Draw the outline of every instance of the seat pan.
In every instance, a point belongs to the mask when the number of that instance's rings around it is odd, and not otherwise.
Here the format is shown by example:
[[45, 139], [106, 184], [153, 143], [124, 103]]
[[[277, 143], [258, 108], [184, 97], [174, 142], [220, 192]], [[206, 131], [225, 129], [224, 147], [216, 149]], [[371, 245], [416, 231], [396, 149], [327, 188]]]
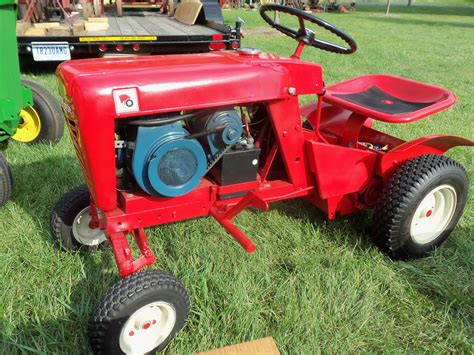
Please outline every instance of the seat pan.
[[405, 123], [415, 121], [445, 109], [453, 105], [456, 99], [453, 93], [443, 88], [399, 77], [388, 75], [368, 75], [359, 77], [330, 86], [323, 97], [323, 101], [343, 108], [367, 117], [382, 121], [394, 123]]

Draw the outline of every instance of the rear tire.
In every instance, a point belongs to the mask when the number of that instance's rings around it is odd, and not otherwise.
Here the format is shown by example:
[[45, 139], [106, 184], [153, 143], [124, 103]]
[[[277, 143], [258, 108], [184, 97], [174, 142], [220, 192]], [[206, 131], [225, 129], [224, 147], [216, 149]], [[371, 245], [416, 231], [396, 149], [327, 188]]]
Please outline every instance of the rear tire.
[[374, 211], [374, 241], [380, 249], [394, 259], [406, 259], [422, 257], [440, 246], [448, 237], [454, 229], [462, 214], [467, 199], [468, 183], [467, 173], [459, 163], [447, 157], [439, 155], [423, 155], [408, 161], [396, 171], [383, 191]]
[[152, 353], [162, 351], [168, 344], [177, 332], [183, 327], [189, 312], [189, 300], [184, 287], [180, 281], [168, 273], [156, 270], [148, 270], [139, 272], [121, 280], [110, 288], [94, 310], [89, 322], [89, 340], [92, 351], [96, 354]]
[[0, 207], [2, 207], [10, 197], [12, 192], [12, 178], [11, 171], [5, 158], [0, 151]]
[[[25, 108], [20, 115], [21, 117], [23, 112], [29, 116], [33, 116], [32, 122], [27, 122], [21, 123], [16, 133], [12, 138], [19, 141], [30, 144], [41, 142], [56, 144], [62, 137], [64, 130], [64, 120], [61, 108], [57, 100], [46, 89], [39, 85], [30, 81], [22, 80], [22, 85], [31, 88], [33, 97], [33, 106]], [[21, 134], [21, 130], [27, 130], [29, 129], [38, 130], [37, 134]], [[39, 127], [28, 127], [28, 125], [39, 125]], [[39, 123], [35, 123], [37, 114]]]
[[89, 191], [85, 185], [81, 185], [66, 193], [58, 202], [54, 208], [51, 219], [51, 232], [56, 243], [64, 249], [68, 251], [73, 251], [77, 250], [81, 247], [91, 248], [95, 248], [106, 243], [107, 239], [104, 232], [98, 228], [90, 229], [88, 225], [90, 218], [89, 212], [90, 208], [90, 195]]

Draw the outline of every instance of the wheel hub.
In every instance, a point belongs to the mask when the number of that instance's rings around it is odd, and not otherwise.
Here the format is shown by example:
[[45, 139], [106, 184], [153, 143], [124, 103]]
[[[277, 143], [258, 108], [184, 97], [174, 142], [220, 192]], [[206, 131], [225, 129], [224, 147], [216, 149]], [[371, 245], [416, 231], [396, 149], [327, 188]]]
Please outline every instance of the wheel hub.
[[173, 306], [167, 302], [158, 301], [149, 304], [139, 309], [131, 315], [123, 327], [120, 336], [119, 342], [121, 350], [126, 353], [146, 353], [154, 349], [166, 340], [171, 333], [176, 322], [176, 312]]
[[22, 142], [28, 143], [33, 141], [37, 138], [41, 131], [41, 120], [37, 111], [31, 106], [25, 108], [20, 111], [20, 123], [15, 134], [12, 137], [12, 139]]
[[444, 232], [453, 217], [456, 208], [457, 200], [457, 194], [453, 187], [449, 185], [442, 185], [429, 192], [423, 199], [418, 206], [414, 214], [410, 227], [410, 233], [414, 241], [419, 244], [426, 244], [431, 242]]
[[[90, 210], [90, 205], [81, 211], [75, 218], [72, 228], [74, 238], [80, 243], [84, 245], [91, 246], [95, 246], [100, 244], [107, 239], [104, 232], [99, 228], [90, 228], [91, 219]], [[98, 211], [98, 212], [100, 216], [100, 211]]]

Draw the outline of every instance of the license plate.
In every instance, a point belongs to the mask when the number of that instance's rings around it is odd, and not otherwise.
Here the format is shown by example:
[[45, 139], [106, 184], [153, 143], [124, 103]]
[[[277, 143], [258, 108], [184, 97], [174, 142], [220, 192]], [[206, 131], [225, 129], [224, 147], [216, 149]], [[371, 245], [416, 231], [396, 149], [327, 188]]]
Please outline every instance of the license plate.
[[53, 42], [43, 43], [33, 42], [31, 47], [32, 49], [33, 59], [36, 61], [61, 61], [70, 60], [71, 56], [68, 42]]

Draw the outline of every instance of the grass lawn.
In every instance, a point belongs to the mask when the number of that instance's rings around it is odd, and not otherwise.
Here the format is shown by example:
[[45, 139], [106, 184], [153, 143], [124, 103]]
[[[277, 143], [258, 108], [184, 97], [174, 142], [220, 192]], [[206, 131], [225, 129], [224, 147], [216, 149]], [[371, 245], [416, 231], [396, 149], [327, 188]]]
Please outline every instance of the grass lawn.
[[[472, 353], [474, 349], [474, 290], [473, 187], [471, 182], [470, 200], [460, 224], [442, 248], [426, 259], [408, 262], [392, 262], [370, 243], [370, 212], [327, 223], [323, 214], [305, 202], [295, 201], [274, 204], [268, 213], [245, 211], [236, 221], [257, 245], [257, 252], [249, 256], [211, 219], [198, 219], [150, 229], [146, 232], [158, 259], [156, 267], [171, 271], [184, 282], [192, 300], [192, 311], [186, 326], [165, 353], [185, 354], [272, 335], [283, 353], [306, 354], [321, 351], [334, 353], [349, 352], [455, 352]], [[111, 251], [107, 249], [94, 253], [67, 254], [54, 248], [49, 231], [50, 210], [63, 193], [82, 183], [82, 176], [69, 138], [66, 134], [57, 146], [29, 147], [12, 141], [6, 153], [16, 179], [13, 197], [0, 212], [0, 227], [2, 242], [0, 248], [0, 348], [2, 353], [87, 353], [86, 324], [95, 303], [118, 278]], [[360, 7], [355, 14], [321, 14], [323, 18], [353, 35], [359, 46], [358, 52], [350, 57], [307, 48], [302, 59], [322, 63], [327, 84], [370, 73], [390, 73], [451, 88], [459, 98], [456, 106], [433, 117], [410, 125], [377, 125], [391, 134], [408, 139], [434, 133], [446, 133], [474, 137], [474, 69], [472, 58], [474, 51], [473, 9], [462, 9], [431, 13], [402, 13], [393, 5], [391, 16], [381, 15], [382, 7]], [[230, 24], [239, 16], [246, 21], [244, 45], [289, 56], [297, 43], [270, 30], [255, 11], [225, 11], [225, 17]], [[472, 149], [456, 148], [447, 153], [468, 168], [472, 182], [474, 177]], [[24, 77], [42, 84], [56, 93], [54, 74], [28, 71]]]

